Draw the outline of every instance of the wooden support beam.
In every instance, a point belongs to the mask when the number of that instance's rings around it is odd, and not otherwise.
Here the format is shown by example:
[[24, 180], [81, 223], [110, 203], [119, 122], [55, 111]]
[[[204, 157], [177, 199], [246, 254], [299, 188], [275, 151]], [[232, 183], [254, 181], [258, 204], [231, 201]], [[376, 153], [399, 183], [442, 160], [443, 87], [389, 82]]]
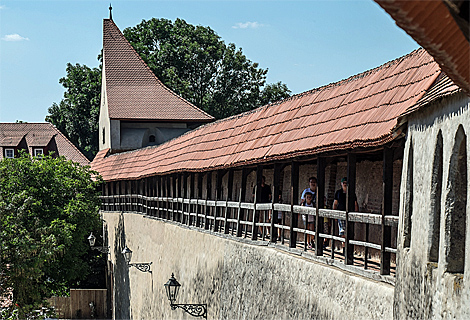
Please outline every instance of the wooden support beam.
[[[250, 173], [251, 173], [252, 169], [247, 168], [243, 167], [242, 169], [241, 186], [240, 184], [241, 194], [240, 192], [241, 198], [241, 202], [246, 202], [247, 179], [247, 178]], [[245, 210], [241, 209], [239, 213], [240, 215], [240, 219], [243, 220], [248, 220], [248, 215], [247, 215]], [[237, 235], [238, 237], [238, 232], [240, 232], [240, 238], [242, 233], [242, 229], [245, 228], [245, 238], [246, 236], [246, 231], [247, 225], [244, 225], [244, 227], [240, 226], [240, 228], [237, 228]]]
[[[207, 172], [206, 175], [206, 201], [209, 199], [211, 199], [212, 189], [212, 172]], [[207, 216], [208, 216], [211, 209], [206, 204], [205, 207], [205, 214], [204, 225], [204, 229], [208, 230], [210, 227], [210, 225]]]
[[273, 186], [272, 195], [273, 193], [272, 202], [271, 216], [270, 241], [275, 243], [277, 240], [278, 231], [274, 226], [274, 224], [279, 224], [278, 213], [273, 208], [275, 203], [278, 203], [281, 190], [280, 182], [281, 178], [281, 173], [283, 165], [279, 163], [275, 163], [273, 173]]
[[385, 225], [385, 216], [392, 215], [392, 208], [393, 186], [393, 149], [386, 146], [383, 153], [383, 180], [382, 225], [381, 257], [380, 270], [381, 275], [390, 275], [390, 252], [386, 252], [386, 247], [391, 247], [391, 227]]
[[316, 204], [315, 229], [315, 256], [323, 256], [323, 245], [324, 239], [320, 237], [319, 233], [324, 233], [324, 218], [319, 216], [319, 210], [324, 208], [325, 206], [324, 200], [325, 196], [325, 173], [326, 163], [325, 158], [319, 157], [317, 160], [317, 181]]
[[229, 201], [232, 201], [233, 195], [233, 186], [234, 172], [233, 168], [230, 168], [228, 171], [228, 176], [227, 191], [227, 195], [226, 199]]
[[[188, 181], [188, 176], [187, 172], [183, 172], [181, 175], [182, 182], [181, 189], [182, 187], [182, 192], [181, 196], [184, 200], [188, 198], [188, 186], [187, 179]], [[190, 209], [189, 211], [190, 206], [189, 205], [185, 205], [184, 202], [181, 205], [182, 214], [182, 218], [181, 223], [185, 223], [189, 226], [188, 220], [189, 222], [189, 216]], [[186, 211], [187, 215], [184, 215]]]
[[256, 195], [257, 193], [258, 188], [258, 184], [255, 185], [254, 194], [255, 192], [254, 203], [252, 225], [252, 235], [251, 240], [257, 240], [257, 235], [258, 233], [256, 229], [257, 213], [256, 207], [257, 199]]
[[295, 161], [291, 161], [291, 207], [290, 236], [289, 247], [294, 248], [296, 247], [297, 237], [297, 232], [293, 229], [298, 227], [298, 214], [293, 212], [293, 208], [294, 204], [296, 204], [299, 197], [299, 163]]
[[355, 212], [355, 201], [351, 201], [355, 199], [356, 171], [356, 155], [352, 153], [348, 153], [347, 162], [347, 175], [348, 183], [346, 201], [346, 215], [345, 238], [345, 264], [349, 265], [353, 264], [354, 252], [354, 245], [349, 242], [350, 240], [354, 240], [354, 222], [349, 221], [349, 212]]
[[242, 188], [240, 188], [239, 194], [239, 198], [237, 214], [236, 234], [237, 237], [241, 237], [242, 236], [241, 219], [242, 211], [241, 207], [242, 199]]

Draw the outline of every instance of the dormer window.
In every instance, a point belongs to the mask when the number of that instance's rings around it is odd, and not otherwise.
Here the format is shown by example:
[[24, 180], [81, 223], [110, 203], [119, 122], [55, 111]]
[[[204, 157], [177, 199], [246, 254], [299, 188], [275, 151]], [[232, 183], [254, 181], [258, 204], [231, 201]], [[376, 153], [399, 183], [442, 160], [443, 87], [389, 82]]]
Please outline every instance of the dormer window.
[[5, 149], [5, 158], [14, 158], [14, 149], [8, 148], [9, 149]]
[[43, 148], [35, 148], [34, 150], [34, 154], [35, 158], [37, 156], [43, 156], [44, 153]]

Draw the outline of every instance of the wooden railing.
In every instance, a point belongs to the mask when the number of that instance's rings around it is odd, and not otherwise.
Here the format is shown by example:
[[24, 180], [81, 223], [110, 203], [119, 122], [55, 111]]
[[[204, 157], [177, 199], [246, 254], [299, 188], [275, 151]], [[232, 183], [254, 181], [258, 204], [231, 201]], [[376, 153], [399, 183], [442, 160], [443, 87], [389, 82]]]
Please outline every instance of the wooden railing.
[[[101, 196], [102, 204], [101, 209], [105, 211], [131, 211], [204, 229], [219, 233], [261, 241], [267, 241], [284, 245], [306, 251], [310, 250], [317, 256], [326, 256], [336, 260], [344, 260], [345, 264], [360, 266], [366, 269], [379, 271], [382, 275], [394, 274], [394, 267], [389, 254], [396, 254], [396, 247], [391, 246], [391, 232], [383, 232], [384, 228], [398, 227], [398, 216], [386, 216], [378, 214], [342, 211], [307, 207], [289, 204], [273, 203], [265, 203], [261, 204], [231, 201], [161, 197], [153, 197], [136, 194], [125, 195], [115, 195]], [[337, 220], [345, 220], [349, 226], [359, 223], [365, 224], [367, 232], [366, 241], [354, 239], [350, 232], [346, 232], [344, 237], [340, 237], [337, 232]], [[300, 217], [304, 215], [331, 219], [332, 232], [318, 232], [308, 230]], [[375, 243], [368, 241], [368, 231], [370, 225], [382, 226], [382, 236], [380, 243]], [[314, 248], [310, 249], [306, 240], [308, 235], [315, 238]], [[370, 257], [368, 249], [377, 250], [379, 256]], [[323, 230], [318, 228], [319, 223], [323, 223], [323, 219], [315, 219], [315, 230]], [[361, 255], [354, 254], [355, 248], [362, 248]], [[329, 243], [325, 248], [325, 238]], [[280, 220], [277, 213], [281, 215]]]

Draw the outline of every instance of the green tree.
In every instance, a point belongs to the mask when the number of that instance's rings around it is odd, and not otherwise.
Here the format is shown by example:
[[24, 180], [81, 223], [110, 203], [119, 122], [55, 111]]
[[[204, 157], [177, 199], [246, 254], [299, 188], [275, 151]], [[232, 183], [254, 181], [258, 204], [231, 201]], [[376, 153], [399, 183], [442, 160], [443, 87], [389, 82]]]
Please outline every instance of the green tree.
[[85, 65], [78, 64], [74, 65], [68, 63], [66, 69], [67, 75], [59, 80], [66, 90], [64, 93], [64, 97], [59, 104], [54, 103], [48, 110], [49, 114], [45, 120], [53, 124], [76, 146], [91, 160], [98, 151], [98, 135], [99, 113], [101, 85], [101, 68], [90, 68]]
[[100, 222], [98, 211], [99, 207], [98, 186], [101, 181], [89, 167], [85, 167], [61, 157], [46, 156], [39, 158], [31, 158], [27, 153], [23, 153], [17, 158], [0, 160], [0, 297], [13, 293], [13, 308], [18, 307], [20, 319], [43, 303], [44, 299], [54, 294], [64, 294], [70, 287], [79, 286], [95, 266], [102, 263], [103, 258], [91, 252], [86, 240], [90, 231], [99, 232]]
[[[157, 77], [170, 89], [218, 119], [237, 114], [289, 97], [291, 91], [281, 82], [266, 85], [266, 77], [268, 70], [260, 68], [258, 64], [251, 61], [232, 43], [226, 45], [211, 28], [191, 25], [180, 19], [170, 20], [153, 18], [134, 27], [126, 29], [122, 32]], [[68, 63], [66, 69], [67, 75], [59, 80], [66, 90], [60, 104], [53, 103], [45, 120], [54, 125], [91, 160], [98, 151], [98, 130], [101, 78], [101, 67], [92, 69], [84, 65]], [[101, 54], [97, 59], [101, 60]]]
[[180, 18], [173, 21], [154, 18], [148, 21], [144, 20], [137, 26], [125, 29], [123, 33], [127, 39], [160, 80], [171, 89], [189, 101], [218, 119], [241, 113], [290, 96], [290, 91], [285, 84], [280, 82], [265, 86], [267, 70], [260, 68], [258, 64], [251, 61], [243, 54], [241, 48], [237, 49], [233, 43], [226, 45], [221, 39], [210, 27], [196, 26], [189, 24]]

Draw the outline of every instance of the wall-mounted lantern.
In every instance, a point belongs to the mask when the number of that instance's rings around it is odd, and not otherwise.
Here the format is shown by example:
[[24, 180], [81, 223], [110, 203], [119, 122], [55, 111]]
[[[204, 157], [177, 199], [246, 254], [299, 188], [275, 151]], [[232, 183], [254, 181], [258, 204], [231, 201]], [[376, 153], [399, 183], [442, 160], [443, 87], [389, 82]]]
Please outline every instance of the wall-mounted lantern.
[[95, 246], [96, 238], [93, 234], [92, 232], [88, 238], [87, 238], [89, 242], [91, 249], [100, 251], [102, 253], [109, 253], [109, 247], [101, 246]]
[[181, 285], [178, 282], [175, 278], [173, 272], [168, 282], [164, 284], [167, 296], [170, 302], [171, 309], [174, 310], [180, 308], [192, 316], [197, 317], [201, 317], [207, 320], [207, 304], [175, 304], [177, 298], [178, 292]]
[[123, 255], [128, 266], [128, 267], [132, 267], [132, 266], [138, 269], [139, 271], [144, 272], [150, 272], [151, 274], [150, 266], [152, 263], [153, 262], [147, 263], [130, 263], [132, 256], [132, 251], [126, 246], [122, 252]]

